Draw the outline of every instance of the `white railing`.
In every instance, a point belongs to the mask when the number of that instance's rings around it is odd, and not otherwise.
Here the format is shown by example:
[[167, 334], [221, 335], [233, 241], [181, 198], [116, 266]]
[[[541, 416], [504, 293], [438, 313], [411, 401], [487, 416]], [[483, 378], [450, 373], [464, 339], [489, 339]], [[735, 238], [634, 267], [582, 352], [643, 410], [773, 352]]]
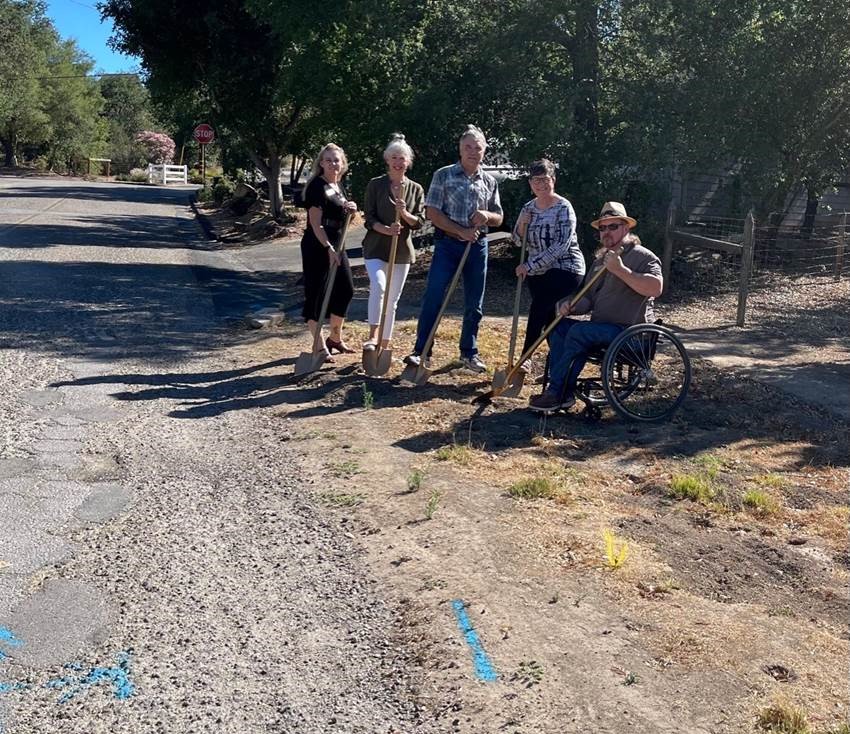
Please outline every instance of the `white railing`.
[[171, 183], [176, 183], [187, 184], [187, 166], [170, 165], [162, 164], [148, 164], [148, 182], [152, 184], [158, 184], [167, 185]]

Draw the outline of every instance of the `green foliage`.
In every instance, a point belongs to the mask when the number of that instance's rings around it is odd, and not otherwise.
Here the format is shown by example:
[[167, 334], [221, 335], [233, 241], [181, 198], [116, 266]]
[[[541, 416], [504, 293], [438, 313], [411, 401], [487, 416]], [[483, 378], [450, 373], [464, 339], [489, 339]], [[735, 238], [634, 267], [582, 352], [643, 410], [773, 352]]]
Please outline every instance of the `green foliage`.
[[538, 661], [534, 660], [528, 661], [521, 661], [517, 669], [512, 676], [511, 680], [519, 681], [528, 688], [538, 684], [543, 680], [544, 674], [544, 668]]
[[670, 491], [673, 496], [679, 499], [688, 499], [705, 504], [709, 503], [715, 497], [715, 491], [709, 480], [702, 476], [691, 474], [678, 474], [671, 477], [670, 487]]
[[549, 477], [535, 477], [523, 479], [511, 485], [508, 489], [508, 494], [513, 497], [524, 499], [551, 498], [558, 494], [558, 485]]
[[431, 493], [426, 506], [425, 515], [426, 519], [430, 521], [432, 519], [435, 512], [442, 497], [442, 493], [435, 489]]
[[750, 489], [745, 492], [742, 498], [742, 504], [756, 512], [765, 515], [774, 514], [778, 508], [778, 504], [776, 500], [773, 496], [761, 489]]
[[363, 408], [367, 410], [374, 408], [374, 394], [368, 389], [365, 381], [362, 385], [362, 390]]
[[434, 455], [436, 460], [441, 461], [450, 461], [462, 465], [466, 465], [470, 464], [473, 458], [473, 451], [471, 447], [467, 445], [462, 445], [454, 443], [437, 449]]
[[424, 471], [418, 468], [414, 468], [407, 479], [407, 488], [410, 493], [418, 491], [421, 487], [422, 482], [424, 478]]
[[221, 206], [225, 200], [231, 197], [235, 189], [236, 184], [226, 176], [219, 176], [215, 178], [211, 187], [212, 199], [217, 206]]
[[353, 493], [324, 492], [319, 495], [320, 500], [327, 504], [339, 507], [353, 507], [361, 504], [365, 500], [361, 494]]

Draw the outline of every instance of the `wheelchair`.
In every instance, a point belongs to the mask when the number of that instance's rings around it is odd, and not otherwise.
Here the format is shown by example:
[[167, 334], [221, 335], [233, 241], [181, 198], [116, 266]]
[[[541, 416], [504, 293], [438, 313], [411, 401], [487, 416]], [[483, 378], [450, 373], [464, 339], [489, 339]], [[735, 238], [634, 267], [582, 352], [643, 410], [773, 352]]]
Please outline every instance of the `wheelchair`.
[[[575, 397], [584, 403], [586, 416], [591, 419], [600, 418], [602, 407], [609, 406], [625, 420], [650, 423], [668, 420], [686, 398], [691, 379], [691, 365], [685, 347], [672, 331], [660, 322], [633, 325], [621, 332], [608, 346], [591, 352], [588, 356], [585, 368], [577, 381]], [[544, 387], [548, 377], [549, 363], [547, 357]], [[589, 370], [591, 376], [581, 376]]]

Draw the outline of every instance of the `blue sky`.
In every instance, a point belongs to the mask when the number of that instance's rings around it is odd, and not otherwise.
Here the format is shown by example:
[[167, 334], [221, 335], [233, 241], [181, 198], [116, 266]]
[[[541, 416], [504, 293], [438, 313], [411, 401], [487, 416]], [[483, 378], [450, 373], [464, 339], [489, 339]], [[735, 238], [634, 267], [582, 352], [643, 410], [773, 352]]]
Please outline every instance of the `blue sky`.
[[114, 30], [110, 21], [101, 24], [100, 15], [95, 6], [97, 0], [48, 0], [47, 14], [63, 39], [74, 38], [77, 42], [79, 47], [95, 60], [96, 71], [108, 73], [134, 71], [139, 67], [139, 59], [118, 54], [108, 47], [107, 41]]

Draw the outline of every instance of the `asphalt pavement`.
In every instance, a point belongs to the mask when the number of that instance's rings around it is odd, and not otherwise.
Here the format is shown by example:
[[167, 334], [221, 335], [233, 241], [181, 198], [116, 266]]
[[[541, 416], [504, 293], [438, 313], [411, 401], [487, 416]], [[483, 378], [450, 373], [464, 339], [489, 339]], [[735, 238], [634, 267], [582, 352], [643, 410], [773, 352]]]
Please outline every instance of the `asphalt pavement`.
[[191, 189], [1, 177], [0, 188], [0, 437], [0, 730], [6, 734], [66, 732], [270, 733], [410, 731], [423, 714], [408, 688], [417, 666], [390, 637], [398, 622], [362, 569], [355, 546], [315, 506], [295, 455], [287, 449], [289, 421], [236, 398], [278, 388], [284, 360], [254, 365], [232, 320], [253, 305], [275, 303], [284, 295], [287, 279], [271, 269], [262, 273], [227, 252], [211, 251], [188, 206]]

